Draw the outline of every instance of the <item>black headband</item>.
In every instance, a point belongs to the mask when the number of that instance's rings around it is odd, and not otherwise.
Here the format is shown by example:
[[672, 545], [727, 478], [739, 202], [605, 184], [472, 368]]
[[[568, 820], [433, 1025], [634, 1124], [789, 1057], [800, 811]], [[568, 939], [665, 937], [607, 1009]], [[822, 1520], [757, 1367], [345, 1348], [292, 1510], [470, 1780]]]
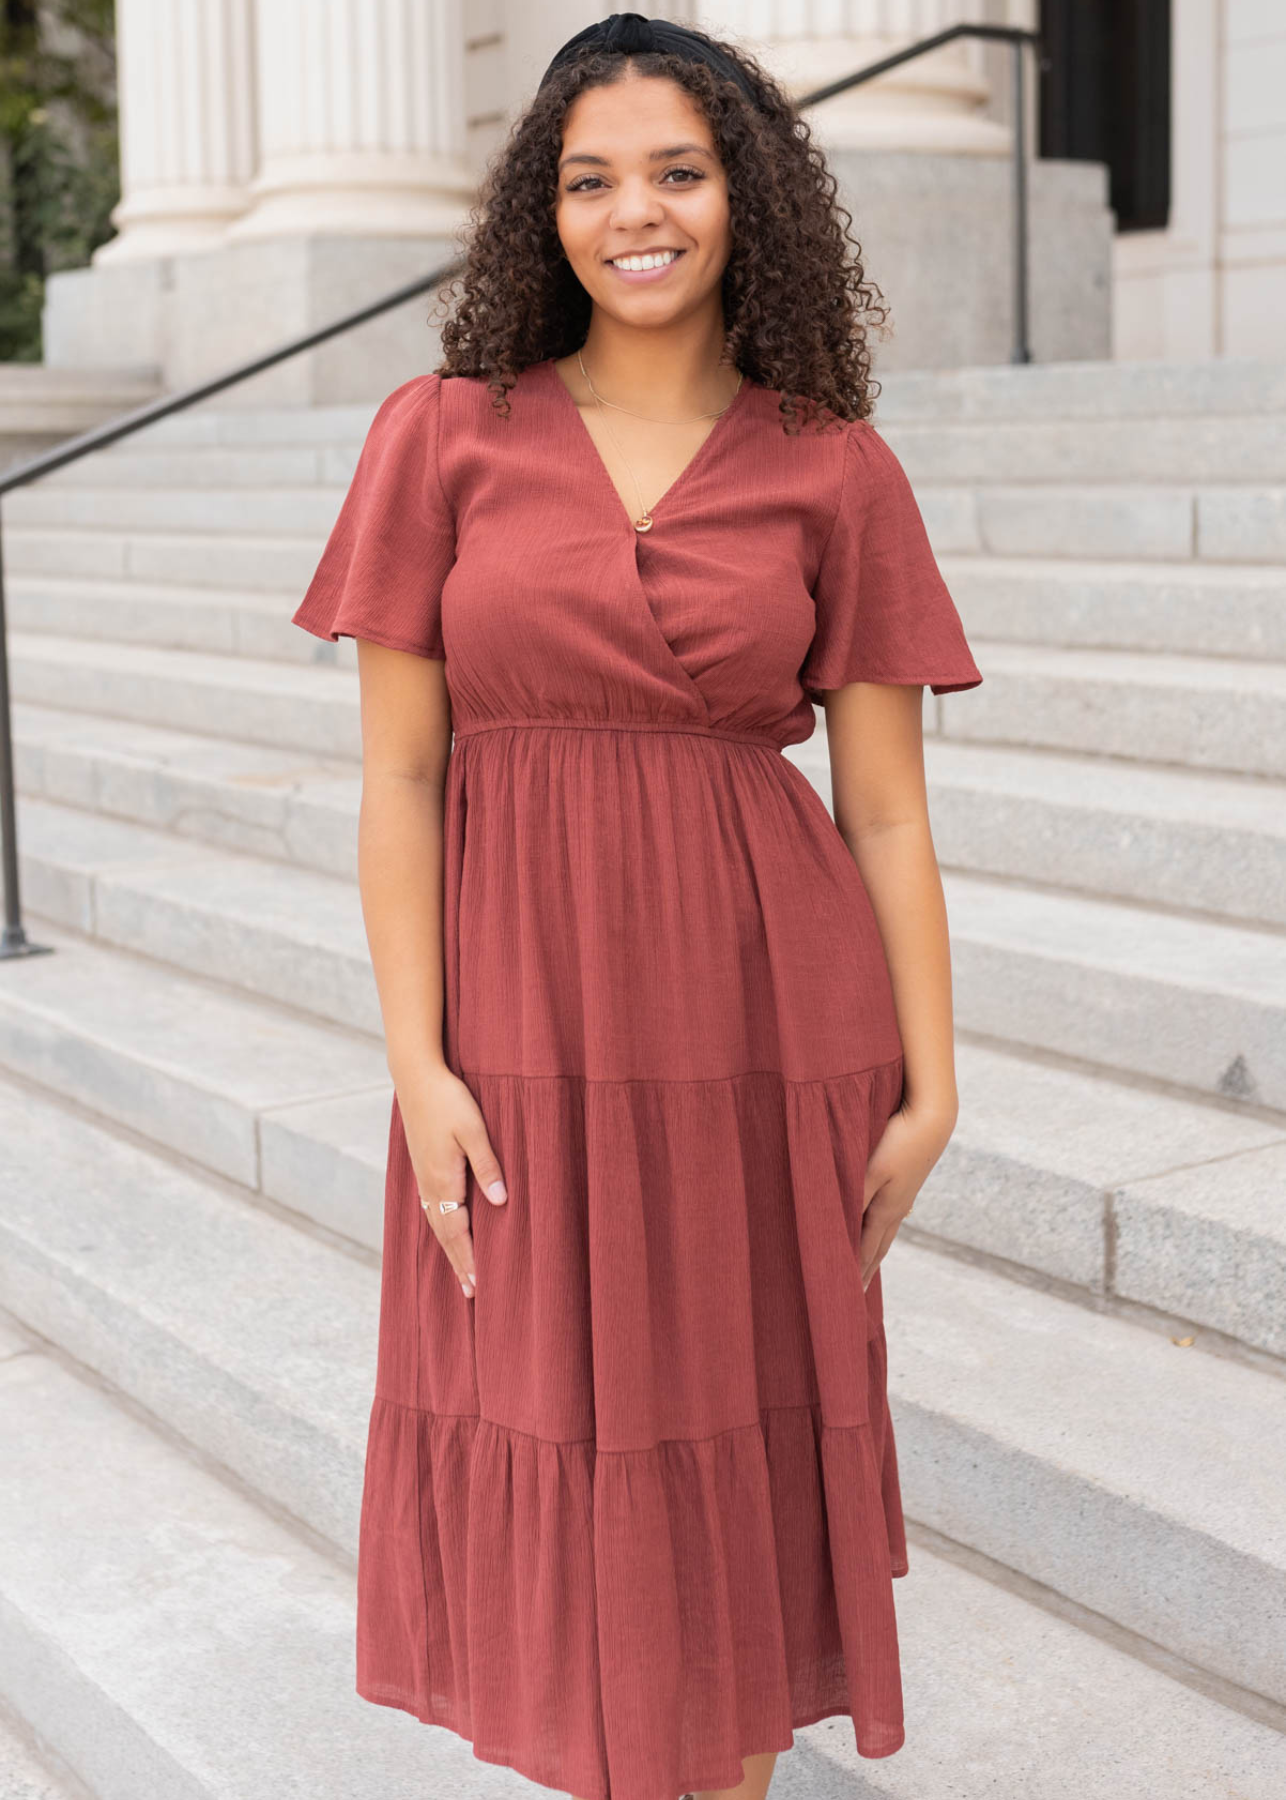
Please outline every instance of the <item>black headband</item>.
[[606, 20], [595, 22], [573, 36], [556, 52], [537, 87], [542, 88], [556, 69], [574, 61], [584, 52], [613, 52], [623, 54], [659, 52], [678, 56], [688, 61], [703, 63], [718, 75], [735, 83], [752, 104], [758, 104], [758, 95], [742, 67], [718, 48], [684, 27], [664, 19], [650, 20], [637, 12], [612, 13]]

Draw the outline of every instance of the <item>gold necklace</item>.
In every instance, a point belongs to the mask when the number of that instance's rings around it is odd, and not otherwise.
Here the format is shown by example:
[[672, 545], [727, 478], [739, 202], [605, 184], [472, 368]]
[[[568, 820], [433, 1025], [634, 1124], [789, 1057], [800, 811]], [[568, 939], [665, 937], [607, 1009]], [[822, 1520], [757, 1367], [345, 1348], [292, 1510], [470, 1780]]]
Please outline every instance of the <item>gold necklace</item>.
[[[605, 401], [597, 392], [585, 367], [580, 350], [577, 351], [578, 362], [587, 384], [603, 415], [604, 426], [629, 474], [637, 494], [640, 508], [640, 516], [633, 521], [635, 532], [646, 532], [652, 528], [653, 518], [645, 504], [634, 472], [607, 420], [604, 410], [605, 406], [614, 406], [618, 410], [629, 412], [630, 410]], [[655, 423], [685, 423], [711, 417], [718, 418], [731, 407], [740, 391], [744, 376], [743, 371], [738, 371], [738, 384], [733, 396], [725, 407], [714, 412], [695, 415], [691, 420], [679, 421], [649, 420]], [[631, 416], [645, 418], [649, 416], [630, 412]]]

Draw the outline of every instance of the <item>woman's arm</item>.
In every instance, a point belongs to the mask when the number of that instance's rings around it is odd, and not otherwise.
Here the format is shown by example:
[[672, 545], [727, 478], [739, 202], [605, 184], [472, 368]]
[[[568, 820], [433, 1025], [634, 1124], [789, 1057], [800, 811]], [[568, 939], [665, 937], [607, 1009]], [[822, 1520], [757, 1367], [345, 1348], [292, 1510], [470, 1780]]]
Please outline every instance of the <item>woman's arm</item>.
[[437, 1209], [440, 1199], [466, 1200], [468, 1164], [493, 1202], [506, 1200], [500, 1168], [473, 1092], [446, 1065], [443, 1044], [444, 976], [443, 903], [444, 796], [451, 740], [450, 708], [444, 662], [358, 638], [363, 758], [358, 853], [361, 904], [382, 1013], [388, 1066], [393, 1079], [413, 1167], [429, 1221], [470, 1298], [476, 1288], [476, 1269], [467, 1205], [445, 1215]]
[[922, 740], [922, 686], [856, 682], [827, 693], [824, 699], [831, 766], [834, 820], [860, 871], [879, 926], [890, 971], [904, 1055], [904, 1098], [868, 1161], [862, 1241], [863, 1282], [865, 1286], [891, 1244], [918, 1191], [954, 1131], [958, 1112], [948, 927], [944, 895], [929, 823]]

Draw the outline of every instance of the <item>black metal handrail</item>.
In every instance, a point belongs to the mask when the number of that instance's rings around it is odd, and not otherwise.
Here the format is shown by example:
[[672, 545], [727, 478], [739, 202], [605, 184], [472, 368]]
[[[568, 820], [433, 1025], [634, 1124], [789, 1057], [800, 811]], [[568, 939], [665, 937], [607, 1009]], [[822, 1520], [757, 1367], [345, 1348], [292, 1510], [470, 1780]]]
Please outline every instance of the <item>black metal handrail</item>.
[[[0, 473], [0, 501], [3, 495], [246, 379], [450, 281], [462, 269], [461, 259], [454, 259], [377, 300], [211, 378], [145, 404]], [[962, 36], [1009, 42], [1013, 47], [1015, 345], [1011, 361], [1030, 362], [1028, 339], [1028, 245], [1025, 126], [1024, 48], [1041, 49], [1039, 34], [1017, 27], [956, 24], [801, 97], [795, 104], [801, 110], [850, 89]], [[0, 860], [3, 869], [4, 923], [0, 939], [0, 959], [52, 952], [52, 947], [28, 941], [21, 921], [7, 632], [3, 561], [3, 520], [0, 516]]]

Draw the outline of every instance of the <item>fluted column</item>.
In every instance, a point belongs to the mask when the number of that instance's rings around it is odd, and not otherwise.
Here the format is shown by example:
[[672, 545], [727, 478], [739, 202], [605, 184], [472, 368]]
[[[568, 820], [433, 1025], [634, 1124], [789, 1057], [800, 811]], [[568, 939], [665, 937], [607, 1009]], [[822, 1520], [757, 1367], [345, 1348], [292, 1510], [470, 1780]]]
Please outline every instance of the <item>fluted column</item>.
[[[958, 22], [1029, 24], [1036, 0], [693, 0], [699, 22], [713, 30], [724, 29], [761, 53], [767, 65], [799, 95]], [[991, 96], [982, 44], [960, 40], [913, 60], [851, 92], [834, 96], [809, 111], [809, 121], [824, 144], [835, 148], [917, 150], [989, 155], [1008, 151], [1011, 141], [1008, 129], [980, 112]]]
[[227, 225], [244, 209], [255, 164], [254, 88], [250, 0], [116, 0], [117, 72], [121, 154], [121, 198], [110, 216], [119, 233], [96, 250], [91, 261], [97, 265], [152, 259], [176, 252], [206, 249], [222, 242]]
[[461, 0], [256, 0], [260, 166], [252, 185], [252, 206], [228, 234], [232, 241], [303, 234], [430, 237], [450, 235], [463, 216], [477, 184], [467, 165], [463, 89], [465, 22]]

